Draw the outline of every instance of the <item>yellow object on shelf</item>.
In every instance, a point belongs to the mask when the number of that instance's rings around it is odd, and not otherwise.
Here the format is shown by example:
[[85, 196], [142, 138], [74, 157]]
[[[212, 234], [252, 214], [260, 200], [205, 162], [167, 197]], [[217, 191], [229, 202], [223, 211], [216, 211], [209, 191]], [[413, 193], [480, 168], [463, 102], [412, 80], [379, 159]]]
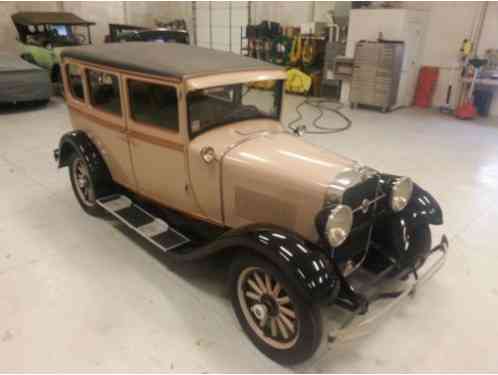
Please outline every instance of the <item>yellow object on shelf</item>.
[[249, 84], [249, 87], [260, 89], [267, 90], [273, 89], [275, 85], [276, 80], [266, 80], [262, 81], [259, 81], [253, 82]]
[[286, 91], [294, 93], [306, 93], [310, 90], [312, 82], [311, 77], [297, 69], [289, 69], [287, 72], [287, 79], [285, 83], [285, 87]]

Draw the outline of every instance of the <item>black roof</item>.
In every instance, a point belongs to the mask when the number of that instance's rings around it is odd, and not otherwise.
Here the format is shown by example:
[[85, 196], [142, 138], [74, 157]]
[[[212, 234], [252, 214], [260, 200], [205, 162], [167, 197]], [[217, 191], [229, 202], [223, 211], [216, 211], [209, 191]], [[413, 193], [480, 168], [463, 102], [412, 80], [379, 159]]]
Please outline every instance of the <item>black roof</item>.
[[93, 22], [86, 21], [75, 15], [71, 13], [65, 12], [19, 12], [12, 15], [12, 19], [14, 23], [28, 26], [29, 25], [57, 24], [64, 25], [95, 25], [95, 23]]
[[92, 46], [93, 45], [67, 48], [62, 51], [62, 57], [70, 57], [84, 61], [133, 71], [141, 73], [180, 78], [199, 76], [221, 73], [254, 70], [282, 70], [282, 68], [275, 65], [232, 53], [175, 43], [141, 42], [129, 42], [127, 43], [116, 43]]

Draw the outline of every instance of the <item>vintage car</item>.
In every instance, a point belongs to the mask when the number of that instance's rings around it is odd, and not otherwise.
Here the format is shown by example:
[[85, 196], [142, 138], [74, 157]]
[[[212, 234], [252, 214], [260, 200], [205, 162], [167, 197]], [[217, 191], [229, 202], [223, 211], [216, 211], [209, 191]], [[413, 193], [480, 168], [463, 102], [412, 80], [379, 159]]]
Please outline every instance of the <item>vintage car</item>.
[[105, 43], [122, 42], [160, 42], [167, 43], [172, 42], [186, 44], [190, 44], [189, 33], [185, 30], [173, 29], [165, 27], [153, 28], [147, 28], [139, 26], [116, 24], [109, 24], [109, 33], [105, 38]]
[[[61, 84], [60, 67], [60, 55], [61, 47], [78, 46], [92, 43], [90, 29], [91, 26], [96, 24], [92, 22], [86, 21], [71, 13], [61, 12], [19, 12], [12, 15], [12, 20], [18, 32], [18, 40], [22, 46], [22, 57], [26, 60], [48, 70], [50, 75], [51, 82], [59, 89]], [[81, 29], [86, 30], [86, 34], [81, 32]]]
[[[83, 210], [92, 215], [111, 214], [173, 259], [191, 261], [219, 253], [232, 259], [228, 277], [229, 294], [237, 317], [245, 333], [263, 353], [281, 364], [295, 364], [310, 358], [322, 341], [321, 307], [335, 305], [359, 319], [379, 298], [397, 303], [442, 266], [448, 244], [445, 237], [432, 249], [430, 225], [440, 225], [443, 221], [442, 211], [432, 196], [408, 178], [382, 173], [343, 156], [323, 150], [306, 142], [280, 122], [286, 72], [280, 67], [235, 54], [178, 44], [133, 43], [71, 48], [62, 52], [63, 77], [73, 130], [62, 136], [54, 155], [59, 167], [69, 167], [70, 180], [76, 197]], [[406, 288], [372, 295], [352, 286], [351, 279], [360, 269], [378, 280], [405, 280]], [[329, 341], [342, 337], [353, 324], [329, 332]]]
[[18, 56], [10, 53], [0, 52], [0, 104], [7, 103], [14, 103], [27, 102], [43, 104], [48, 103], [51, 93], [51, 87], [49, 78], [47, 72], [39, 67], [29, 63]]

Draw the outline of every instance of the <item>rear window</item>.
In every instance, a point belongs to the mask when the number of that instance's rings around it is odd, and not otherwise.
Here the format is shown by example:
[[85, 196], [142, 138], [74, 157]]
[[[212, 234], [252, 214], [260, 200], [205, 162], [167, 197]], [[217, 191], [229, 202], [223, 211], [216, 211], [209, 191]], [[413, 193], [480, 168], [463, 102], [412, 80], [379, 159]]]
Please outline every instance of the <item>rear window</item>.
[[73, 97], [82, 101], [84, 100], [84, 93], [82, 77], [80, 67], [74, 64], [67, 64], [66, 69], [67, 76], [69, 84], [70, 91], [72, 96]]
[[178, 122], [178, 109], [177, 92], [175, 87], [150, 83], [131, 79], [127, 81], [130, 104], [131, 117], [134, 121], [148, 125], [151, 125], [172, 131], [178, 132], [179, 127]]
[[87, 72], [87, 77], [89, 85], [90, 95], [90, 101], [93, 107], [112, 114], [121, 116], [121, 105], [119, 84], [119, 80], [116, 75], [105, 72], [88, 69]]

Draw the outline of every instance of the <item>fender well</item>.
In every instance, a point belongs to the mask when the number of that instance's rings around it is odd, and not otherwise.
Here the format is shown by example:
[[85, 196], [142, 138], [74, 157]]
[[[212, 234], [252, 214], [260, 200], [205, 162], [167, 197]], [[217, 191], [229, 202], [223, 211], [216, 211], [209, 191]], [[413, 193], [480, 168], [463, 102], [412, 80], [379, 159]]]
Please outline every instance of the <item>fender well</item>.
[[86, 133], [80, 130], [74, 130], [63, 135], [59, 143], [59, 161], [58, 168], [68, 166], [71, 154], [74, 152], [78, 153], [86, 162], [91, 171], [102, 178], [102, 181], [109, 184], [112, 183], [112, 178], [108, 168], [98, 149]]
[[225, 233], [218, 241], [222, 242], [229, 241], [233, 247], [241, 247], [257, 253], [273, 263], [288, 276], [302, 296], [314, 302], [333, 300], [339, 291], [340, 287], [340, 282], [333, 265], [323, 251], [294, 233], [282, 228], [272, 225], [251, 224]]

